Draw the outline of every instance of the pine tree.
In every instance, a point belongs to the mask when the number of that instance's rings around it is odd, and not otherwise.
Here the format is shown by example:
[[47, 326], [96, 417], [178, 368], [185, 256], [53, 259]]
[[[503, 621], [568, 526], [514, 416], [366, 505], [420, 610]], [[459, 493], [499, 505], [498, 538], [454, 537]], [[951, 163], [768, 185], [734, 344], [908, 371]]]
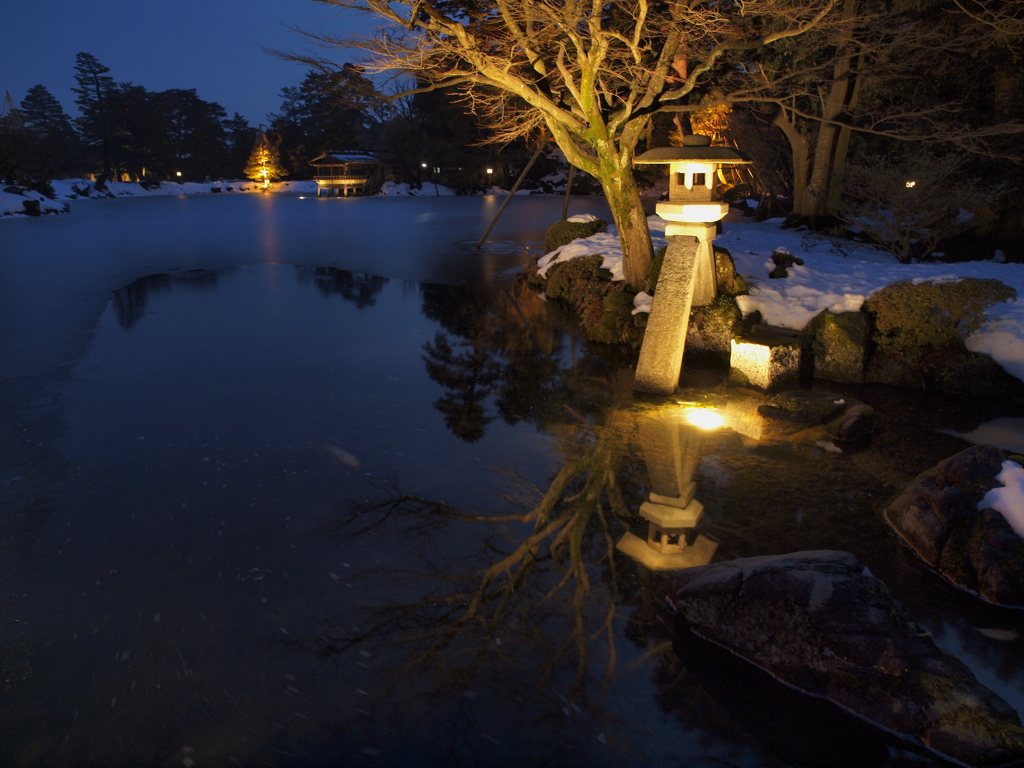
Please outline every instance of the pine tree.
[[269, 187], [271, 179], [280, 179], [284, 174], [276, 146], [270, 142], [265, 132], [261, 132], [256, 141], [244, 172], [246, 177], [263, 183], [264, 190]]
[[111, 112], [112, 98], [117, 89], [112, 77], [106, 74], [110, 69], [103, 65], [91, 54], [81, 52], [76, 55], [75, 78], [78, 87], [73, 89], [81, 114], [77, 121], [78, 127], [85, 141], [100, 147], [103, 167], [101, 182], [110, 177], [112, 168], [111, 151], [113, 123]]
[[75, 134], [70, 118], [66, 113], [61, 104], [44, 85], [36, 85], [28, 89], [25, 99], [19, 104], [25, 125], [42, 137], [49, 140], [68, 140], [74, 138]]
[[36, 85], [29, 89], [21, 104], [21, 112], [25, 126], [33, 135], [33, 154], [38, 178], [46, 180], [59, 177], [78, 168], [81, 160], [81, 145], [70, 118], [58, 100], [42, 85]]

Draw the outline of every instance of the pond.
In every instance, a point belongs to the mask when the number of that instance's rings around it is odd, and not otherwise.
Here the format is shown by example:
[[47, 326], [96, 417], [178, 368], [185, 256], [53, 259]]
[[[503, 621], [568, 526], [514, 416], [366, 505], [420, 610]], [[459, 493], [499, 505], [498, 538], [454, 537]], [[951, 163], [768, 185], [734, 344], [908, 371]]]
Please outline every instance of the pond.
[[[560, 198], [516, 198], [482, 250], [473, 247], [498, 207], [493, 198], [305, 199], [288, 196], [214, 196], [81, 202], [70, 215], [0, 225], [0, 671], [0, 765], [737, 765], [929, 765], [930, 759], [781, 688], [712, 649], [696, 647], [683, 658], [673, 652], [660, 617], [665, 580], [614, 549], [626, 530], [645, 535], [636, 511], [658, 474], [659, 439], [684, 445], [704, 513], [699, 529], [718, 559], [831, 547], [856, 553], [943, 648], [964, 659], [983, 683], [1024, 712], [1024, 619], [954, 592], [919, 566], [883, 524], [881, 509], [911, 476], [967, 444], [955, 436], [994, 416], [1020, 416], [999, 404], [961, 404], [869, 388], [848, 391], [878, 407], [886, 427], [864, 451], [837, 454], [756, 417], [757, 395], [724, 388], [720, 370], [688, 370], [677, 398], [633, 398], [628, 356], [587, 344], [567, 321], [513, 278], [517, 267], [541, 250], [545, 227], [561, 216]], [[677, 400], [716, 405], [728, 416], [726, 427], [703, 433], [679, 421]], [[571, 211], [603, 213], [597, 200], [573, 199]]]

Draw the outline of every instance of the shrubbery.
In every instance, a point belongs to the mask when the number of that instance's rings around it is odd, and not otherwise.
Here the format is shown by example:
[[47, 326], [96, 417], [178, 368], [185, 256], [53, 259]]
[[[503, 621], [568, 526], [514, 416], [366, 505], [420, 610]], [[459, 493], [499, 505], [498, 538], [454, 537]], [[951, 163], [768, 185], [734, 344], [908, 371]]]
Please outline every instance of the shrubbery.
[[590, 221], [576, 222], [565, 220], [558, 221], [549, 227], [545, 235], [545, 252], [549, 253], [562, 246], [568, 244], [576, 239], [589, 237], [595, 234], [607, 231], [607, 222], [601, 219], [595, 219]]
[[586, 283], [596, 276], [603, 262], [603, 256], [599, 254], [589, 256], [573, 258], [566, 261], [553, 263], [548, 269], [545, 292], [546, 298], [574, 301], [573, 288], [579, 290], [578, 285]]

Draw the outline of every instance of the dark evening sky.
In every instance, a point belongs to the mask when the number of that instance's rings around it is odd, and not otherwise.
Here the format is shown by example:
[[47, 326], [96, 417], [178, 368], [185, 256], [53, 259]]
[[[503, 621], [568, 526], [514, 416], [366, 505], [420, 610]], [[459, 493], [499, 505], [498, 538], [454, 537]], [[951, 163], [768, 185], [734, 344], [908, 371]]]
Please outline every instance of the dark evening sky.
[[[6, 89], [17, 105], [32, 85], [44, 84], [72, 116], [78, 115], [72, 92], [75, 56], [80, 50], [96, 56], [117, 82], [131, 82], [152, 91], [195, 88], [201, 99], [220, 103], [230, 115], [238, 111], [254, 125], [266, 121], [266, 114], [279, 110], [281, 88], [299, 83], [305, 72], [303, 66], [282, 61], [264, 52], [261, 47], [298, 51], [308, 44], [286, 26], [343, 34], [353, 31], [368, 31], [374, 25], [367, 17], [312, 0], [175, 0], [171, 3], [142, 0], [43, 0], [39, 2], [5, 2], [3, 16], [4, 43], [0, 46], [0, 98]], [[331, 55], [339, 61], [358, 60], [357, 52], [338, 51]]]

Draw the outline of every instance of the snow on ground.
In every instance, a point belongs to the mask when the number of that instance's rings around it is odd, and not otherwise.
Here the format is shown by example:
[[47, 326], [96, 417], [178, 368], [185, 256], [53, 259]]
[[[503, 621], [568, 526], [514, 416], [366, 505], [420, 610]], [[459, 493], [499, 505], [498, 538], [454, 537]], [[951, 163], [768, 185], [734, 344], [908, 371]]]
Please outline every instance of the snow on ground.
[[[879, 289], [900, 280], [952, 280], [966, 277], [995, 278], [1014, 288], [1021, 299], [987, 309], [987, 322], [966, 341], [968, 349], [990, 355], [1011, 374], [1024, 381], [1024, 265], [986, 261], [947, 264], [901, 264], [881, 249], [849, 242], [835, 242], [799, 231], [781, 229], [781, 218], [757, 223], [747, 220], [725, 221], [716, 244], [730, 251], [739, 273], [752, 279], [751, 295], [737, 298], [743, 313], [759, 310], [766, 324], [801, 330], [820, 310], [857, 311], [867, 297]], [[577, 240], [540, 258], [541, 275], [555, 262], [600, 253], [605, 257], [602, 266], [610, 270], [615, 279], [622, 279], [621, 250], [613, 226], [609, 232]], [[805, 265], [789, 267], [789, 278], [769, 279], [768, 274], [775, 267], [770, 254], [781, 247], [803, 260]], [[654, 215], [648, 218], [655, 250], [666, 244], [664, 233], [665, 221]], [[641, 293], [635, 307], [644, 312], [650, 297]]]

